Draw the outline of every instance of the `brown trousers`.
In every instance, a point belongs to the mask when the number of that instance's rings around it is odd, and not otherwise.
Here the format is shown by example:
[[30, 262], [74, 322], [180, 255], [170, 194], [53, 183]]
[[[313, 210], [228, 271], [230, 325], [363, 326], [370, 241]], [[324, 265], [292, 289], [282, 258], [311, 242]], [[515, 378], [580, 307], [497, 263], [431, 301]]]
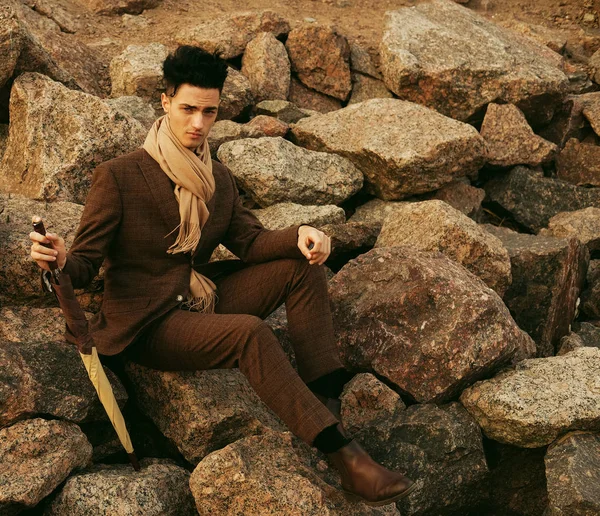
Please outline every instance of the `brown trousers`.
[[[152, 368], [163, 370], [200, 370], [238, 367], [265, 404], [279, 416], [293, 433], [309, 444], [324, 428], [336, 424], [337, 420], [311, 392], [305, 384], [343, 366], [337, 352], [327, 290], [327, 281], [322, 267], [309, 264], [306, 259], [281, 259], [264, 263], [248, 265], [239, 270], [211, 278], [217, 286], [218, 299], [214, 314], [197, 313], [176, 308], [150, 325], [144, 332], [141, 339], [128, 349], [128, 355], [135, 361]], [[293, 368], [272, 330], [263, 320], [285, 301], [289, 333], [296, 357], [298, 372]]]

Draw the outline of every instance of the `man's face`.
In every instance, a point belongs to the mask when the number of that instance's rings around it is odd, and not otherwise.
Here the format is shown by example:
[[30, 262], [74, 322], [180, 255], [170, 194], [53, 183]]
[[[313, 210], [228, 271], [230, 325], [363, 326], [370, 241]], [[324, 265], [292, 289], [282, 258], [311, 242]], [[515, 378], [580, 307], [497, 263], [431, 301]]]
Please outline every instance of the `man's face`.
[[164, 92], [161, 96], [161, 101], [163, 108], [170, 120], [171, 129], [181, 143], [187, 148], [193, 150], [203, 143], [216, 119], [220, 96], [218, 88], [209, 89], [193, 86], [189, 84], [182, 84], [178, 88], [174, 97], [167, 96]]

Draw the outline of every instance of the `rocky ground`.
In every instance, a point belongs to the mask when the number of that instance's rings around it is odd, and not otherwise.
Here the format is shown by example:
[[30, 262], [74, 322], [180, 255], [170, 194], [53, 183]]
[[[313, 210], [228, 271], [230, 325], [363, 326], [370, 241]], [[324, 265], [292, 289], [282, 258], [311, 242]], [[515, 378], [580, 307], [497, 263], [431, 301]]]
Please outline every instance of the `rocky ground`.
[[[367, 2], [363, 0], [252, 1], [243, 7], [234, 1], [107, 0], [0, 0], [0, 514], [120, 514], [459, 515], [588, 516], [600, 514], [600, 59], [599, 2], [453, 0]], [[63, 340], [64, 323], [52, 297], [41, 294], [37, 269], [28, 257], [30, 218], [36, 212], [71, 245], [96, 164], [139, 147], [158, 112], [163, 57], [180, 42], [220, 51], [230, 65], [217, 122], [209, 138], [212, 154], [231, 169], [247, 204], [268, 229], [308, 222], [331, 235], [334, 249], [327, 263], [331, 302], [341, 358], [357, 374], [342, 393], [343, 424], [376, 459], [417, 479], [418, 489], [396, 505], [376, 509], [347, 501], [325, 457], [294, 438], [258, 398], [239, 371], [160, 372], [118, 359], [104, 361], [142, 466], [140, 473], [131, 469], [74, 349]], [[101, 309], [103, 272], [77, 296], [90, 317]], [[267, 320], [294, 363], [284, 306]], [[230, 251], [219, 246], [211, 259], [232, 258]]]

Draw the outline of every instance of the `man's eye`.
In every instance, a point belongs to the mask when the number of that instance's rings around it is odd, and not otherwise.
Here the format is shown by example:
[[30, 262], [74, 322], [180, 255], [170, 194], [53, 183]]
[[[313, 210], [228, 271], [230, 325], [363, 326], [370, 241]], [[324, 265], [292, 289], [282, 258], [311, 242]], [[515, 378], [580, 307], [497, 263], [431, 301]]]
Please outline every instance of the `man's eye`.
[[193, 108], [192, 107], [186, 107], [183, 109], [187, 112], [189, 112], [193, 111]]

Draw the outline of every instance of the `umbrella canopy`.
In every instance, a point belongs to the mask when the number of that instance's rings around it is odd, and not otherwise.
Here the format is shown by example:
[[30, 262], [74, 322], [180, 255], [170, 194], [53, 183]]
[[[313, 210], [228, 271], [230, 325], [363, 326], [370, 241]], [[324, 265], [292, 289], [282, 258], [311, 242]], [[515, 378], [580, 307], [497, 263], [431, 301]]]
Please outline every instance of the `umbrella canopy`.
[[[89, 333], [87, 320], [84, 313], [75, 296], [71, 280], [69, 275], [58, 271], [56, 262], [49, 262], [51, 273], [45, 273], [45, 286], [55, 294], [60, 306], [71, 334], [75, 337], [79, 352], [88, 374], [101, 402], [105, 409], [122, 445], [126, 451], [133, 466], [136, 471], [140, 469], [122, 413], [118, 405], [111, 386], [100, 361], [97, 350]], [[40, 217], [34, 217], [33, 223], [35, 231], [45, 236], [45, 229]]]

